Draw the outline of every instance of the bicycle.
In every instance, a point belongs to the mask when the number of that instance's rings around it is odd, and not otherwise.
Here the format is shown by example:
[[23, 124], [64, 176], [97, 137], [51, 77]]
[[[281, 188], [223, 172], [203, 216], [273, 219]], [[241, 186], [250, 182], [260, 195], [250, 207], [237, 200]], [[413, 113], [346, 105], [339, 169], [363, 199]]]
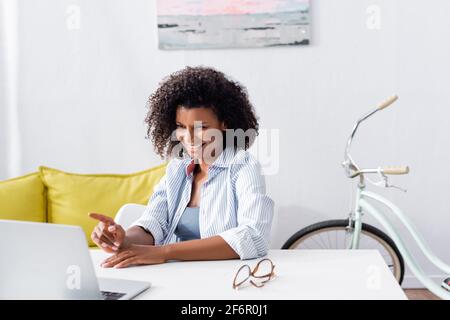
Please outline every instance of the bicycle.
[[[449, 284], [450, 278], [445, 279], [441, 286], [428, 278], [425, 274], [404, 243], [396, 230], [382, 212], [375, 207], [373, 203], [384, 206], [394, 214], [406, 228], [430, 262], [446, 274], [450, 275], [450, 267], [433, 254], [423, 238], [405, 214], [394, 204], [376, 193], [366, 190], [366, 181], [377, 186], [402, 189], [389, 183], [389, 175], [404, 175], [409, 173], [409, 167], [380, 167], [372, 169], [363, 169], [358, 166], [350, 154], [352, 143], [360, 124], [376, 113], [388, 107], [397, 100], [398, 96], [392, 96], [359, 119], [354, 126], [345, 148], [344, 160], [342, 164], [346, 175], [349, 179], [360, 178], [356, 188], [355, 198], [348, 219], [323, 221], [301, 229], [289, 238], [282, 247], [282, 249], [347, 249], [351, 250], [360, 249], [378, 249], [397, 281], [401, 284], [403, 280], [405, 269], [405, 260], [414, 275], [423, 285], [440, 298], [450, 300]], [[366, 213], [372, 216], [386, 230], [387, 234], [373, 226], [362, 222], [362, 218]], [[369, 174], [378, 174], [382, 179], [376, 183], [368, 178]]]

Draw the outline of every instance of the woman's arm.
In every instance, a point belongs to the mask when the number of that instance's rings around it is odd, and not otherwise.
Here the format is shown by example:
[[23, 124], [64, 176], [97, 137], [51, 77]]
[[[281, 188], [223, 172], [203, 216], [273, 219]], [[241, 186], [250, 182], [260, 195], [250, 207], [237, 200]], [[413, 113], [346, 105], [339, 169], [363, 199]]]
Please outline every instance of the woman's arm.
[[123, 248], [126, 248], [133, 244], [144, 245], [154, 245], [154, 239], [151, 233], [145, 231], [143, 227], [137, 226], [133, 226], [126, 230], [126, 234], [124, 242]]
[[[170, 244], [162, 246], [161, 254], [164, 260], [182, 260], [186, 261], [201, 260], [218, 260], [239, 258], [239, 256], [228, 244], [221, 236], [214, 236], [209, 238], [187, 241]], [[147, 232], [140, 226], [133, 226], [126, 231], [126, 236], [123, 244], [121, 248], [124, 250], [130, 248], [132, 244], [141, 245], [154, 245], [154, 240], [151, 234]]]
[[228, 244], [221, 236], [213, 236], [213, 237], [195, 240], [186, 241], [165, 245], [164, 255], [165, 261], [170, 260], [181, 260], [185, 261], [204, 260], [215, 260], [236, 259], [240, 257]]
[[219, 260], [236, 259], [240, 257], [227, 243], [221, 236], [215, 236], [208, 238], [181, 242], [160, 246], [133, 244], [114, 255], [106, 259], [102, 264], [103, 267], [125, 268], [134, 265], [145, 265], [165, 263], [170, 260], [190, 261], [203, 260]]
[[[131, 241], [128, 242], [131, 244], [161, 245], [164, 241], [167, 235], [169, 224], [167, 194], [166, 175], [164, 175], [155, 187], [152, 195], [149, 200], [145, 210], [141, 216], [127, 231], [127, 236]], [[166, 169], [170, 171], [170, 163]]]
[[237, 216], [238, 226], [224, 231], [218, 234], [222, 237], [239, 256], [243, 260], [261, 257], [266, 255], [269, 247], [271, 226], [273, 218], [274, 204], [273, 200], [267, 195], [266, 190], [265, 179], [262, 173], [262, 168], [258, 161], [248, 154], [248, 158], [242, 160], [241, 165], [234, 165], [235, 184], [237, 207]]

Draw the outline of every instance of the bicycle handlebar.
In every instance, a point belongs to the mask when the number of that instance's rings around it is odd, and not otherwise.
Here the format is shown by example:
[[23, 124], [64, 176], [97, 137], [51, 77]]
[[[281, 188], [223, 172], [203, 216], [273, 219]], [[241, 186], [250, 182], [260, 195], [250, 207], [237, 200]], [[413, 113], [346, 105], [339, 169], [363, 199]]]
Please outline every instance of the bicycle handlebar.
[[381, 172], [384, 174], [389, 175], [401, 175], [408, 174], [409, 172], [409, 167], [407, 166], [401, 166], [399, 167], [387, 167], [381, 168]]
[[380, 173], [384, 175], [401, 175], [408, 174], [409, 172], [409, 167], [407, 166], [400, 166], [396, 167], [382, 167], [374, 169], [360, 169], [353, 171], [349, 177], [352, 178], [367, 174], [380, 174]]
[[347, 176], [351, 178], [355, 177], [360, 176], [362, 182], [364, 178], [364, 174], [375, 173], [380, 173], [384, 175], [403, 175], [409, 173], [409, 167], [405, 166], [399, 167], [387, 167], [375, 169], [360, 169], [359, 167], [352, 158], [350, 154], [351, 145], [354, 137], [360, 124], [376, 113], [386, 108], [392, 104], [398, 99], [398, 95], [392, 95], [384, 101], [371, 111], [358, 120], [354, 126], [351, 134], [347, 142], [345, 153], [344, 162], [341, 164], [344, 166]]
[[398, 99], [398, 96], [396, 95], [394, 95], [389, 97], [384, 101], [377, 107], [378, 110], [382, 110], [387, 107], [391, 105], [393, 103]]

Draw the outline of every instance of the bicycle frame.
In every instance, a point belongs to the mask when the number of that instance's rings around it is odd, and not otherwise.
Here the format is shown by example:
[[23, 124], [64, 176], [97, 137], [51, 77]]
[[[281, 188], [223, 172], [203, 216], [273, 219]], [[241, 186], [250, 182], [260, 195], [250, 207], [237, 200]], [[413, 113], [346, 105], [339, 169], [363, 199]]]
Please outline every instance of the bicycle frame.
[[358, 249], [361, 232], [363, 213], [368, 213], [378, 221], [395, 243], [407, 264], [416, 278], [438, 297], [446, 300], [450, 300], [450, 292], [441, 287], [425, 275], [425, 273], [416, 260], [410, 253], [397, 231], [386, 217], [369, 202], [373, 201], [377, 202], [388, 208], [402, 223], [407, 229], [415, 241], [418, 245], [420, 249], [430, 262], [446, 274], [450, 275], [450, 266], [446, 264], [436, 256], [434, 255], [424, 239], [407, 217], [397, 206], [383, 197], [375, 193], [365, 190], [365, 184], [359, 183], [357, 189], [355, 202], [355, 206], [352, 219], [354, 223], [354, 227], [350, 245], [350, 249]]

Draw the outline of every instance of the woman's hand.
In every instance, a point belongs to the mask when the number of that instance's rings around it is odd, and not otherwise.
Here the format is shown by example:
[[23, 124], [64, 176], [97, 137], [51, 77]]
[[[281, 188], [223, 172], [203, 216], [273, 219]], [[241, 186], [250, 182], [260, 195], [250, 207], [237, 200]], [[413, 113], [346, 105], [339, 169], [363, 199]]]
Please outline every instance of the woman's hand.
[[120, 249], [123, 249], [127, 247], [125, 230], [119, 225], [115, 223], [113, 219], [107, 216], [101, 214], [95, 213], [89, 213], [90, 217], [99, 221], [99, 222], [92, 232], [91, 237], [92, 241], [99, 247], [108, 253], [112, 253], [116, 252]]
[[126, 249], [121, 251], [106, 259], [101, 265], [102, 267], [109, 268], [113, 267], [116, 268], [123, 268], [136, 265], [142, 265], [159, 264], [167, 262], [165, 250], [165, 246], [139, 245], [133, 244]]

